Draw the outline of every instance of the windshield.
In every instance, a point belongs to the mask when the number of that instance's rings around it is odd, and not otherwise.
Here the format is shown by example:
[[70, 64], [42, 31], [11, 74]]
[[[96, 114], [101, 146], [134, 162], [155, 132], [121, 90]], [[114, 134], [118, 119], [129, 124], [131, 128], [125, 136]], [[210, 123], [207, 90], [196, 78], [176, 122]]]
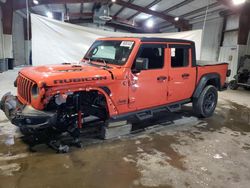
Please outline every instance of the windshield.
[[96, 41], [90, 48], [84, 58], [87, 59], [95, 61], [99, 61], [104, 62], [108, 64], [123, 65], [125, 64], [132, 50], [134, 45], [134, 41]]

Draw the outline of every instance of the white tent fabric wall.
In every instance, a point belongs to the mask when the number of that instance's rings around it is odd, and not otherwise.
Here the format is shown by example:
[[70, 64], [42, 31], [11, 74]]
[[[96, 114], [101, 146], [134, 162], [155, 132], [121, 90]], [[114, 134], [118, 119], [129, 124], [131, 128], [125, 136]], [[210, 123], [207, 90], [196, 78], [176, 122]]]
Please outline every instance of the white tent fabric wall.
[[23, 17], [17, 13], [15, 12], [13, 15], [13, 56], [15, 60], [14, 64], [16, 65], [14, 66], [18, 66], [27, 64], [28, 62], [25, 61], [25, 47], [24, 30]]
[[105, 31], [81, 26], [71, 24], [58, 21], [41, 16], [33, 14], [31, 15], [32, 33], [32, 61], [34, 66], [52, 64], [56, 64], [66, 62], [78, 62], [84, 55], [90, 46], [97, 38], [106, 37], [121, 37], [125, 36], [138, 37], [152, 37], [171, 38], [184, 39], [194, 41], [196, 45], [196, 55], [198, 60], [200, 57], [201, 42], [202, 30], [186, 31], [187, 32], [169, 33], [145, 34], [125, 33]]
[[[212, 61], [216, 61], [218, 60], [220, 44], [221, 34], [222, 33], [223, 19], [221, 18], [217, 18], [212, 20], [206, 21], [205, 26], [203, 40], [201, 52], [201, 59], [203, 60]], [[193, 29], [198, 29], [203, 28], [204, 22], [201, 22], [193, 24]]]

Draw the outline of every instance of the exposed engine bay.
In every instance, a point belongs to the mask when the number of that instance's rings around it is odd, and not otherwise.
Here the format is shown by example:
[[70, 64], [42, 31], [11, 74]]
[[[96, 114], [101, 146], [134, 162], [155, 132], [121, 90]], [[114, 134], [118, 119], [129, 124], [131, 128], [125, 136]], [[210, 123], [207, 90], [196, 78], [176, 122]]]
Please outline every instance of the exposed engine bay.
[[[104, 123], [107, 117], [106, 101], [104, 97], [96, 91], [94, 92], [84, 92], [70, 93], [67, 95], [63, 95], [59, 94], [54, 96], [50, 101], [45, 110], [41, 111], [35, 109], [29, 105], [24, 105], [20, 103], [16, 97], [8, 93], [2, 98], [1, 104], [1, 108], [13, 124], [19, 127], [22, 134], [27, 136], [32, 135], [39, 135], [39, 133], [43, 132], [43, 134], [49, 131], [53, 131], [53, 139], [49, 141], [48, 145], [59, 152], [67, 152], [68, 148], [63, 147], [60, 143], [58, 146], [55, 145], [56, 141], [55, 136], [67, 132], [73, 139], [73, 144], [77, 146], [77, 147], [81, 147], [81, 143], [79, 140], [80, 133], [85, 123], [85, 119], [91, 116], [93, 120], [97, 120]], [[101, 132], [100, 127], [96, 127], [100, 133]]]

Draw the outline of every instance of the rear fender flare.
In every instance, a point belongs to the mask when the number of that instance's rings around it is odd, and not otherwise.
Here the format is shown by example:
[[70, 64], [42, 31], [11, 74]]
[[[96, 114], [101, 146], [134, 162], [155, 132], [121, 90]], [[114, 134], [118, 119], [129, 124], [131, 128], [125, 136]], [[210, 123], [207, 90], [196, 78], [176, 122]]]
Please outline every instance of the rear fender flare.
[[215, 73], [210, 73], [212, 74], [207, 74], [203, 76], [202, 77], [199, 82], [193, 94], [193, 98], [198, 98], [205, 87], [208, 85], [209, 81], [213, 80], [213, 83], [215, 80], [215, 83], [213, 85], [219, 90], [221, 89], [220, 76], [219, 74]]

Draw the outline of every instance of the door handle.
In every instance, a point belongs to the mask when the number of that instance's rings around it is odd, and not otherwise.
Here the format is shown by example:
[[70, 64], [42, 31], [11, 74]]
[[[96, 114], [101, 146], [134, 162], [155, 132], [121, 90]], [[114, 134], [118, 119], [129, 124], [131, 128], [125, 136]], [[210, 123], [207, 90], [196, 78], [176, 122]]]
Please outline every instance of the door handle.
[[190, 76], [191, 75], [187, 73], [183, 73], [185, 74], [182, 74], [182, 78], [186, 78]]
[[160, 76], [158, 77], [157, 78], [158, 81], [163, 81], [167, 79], [167, 76]]

